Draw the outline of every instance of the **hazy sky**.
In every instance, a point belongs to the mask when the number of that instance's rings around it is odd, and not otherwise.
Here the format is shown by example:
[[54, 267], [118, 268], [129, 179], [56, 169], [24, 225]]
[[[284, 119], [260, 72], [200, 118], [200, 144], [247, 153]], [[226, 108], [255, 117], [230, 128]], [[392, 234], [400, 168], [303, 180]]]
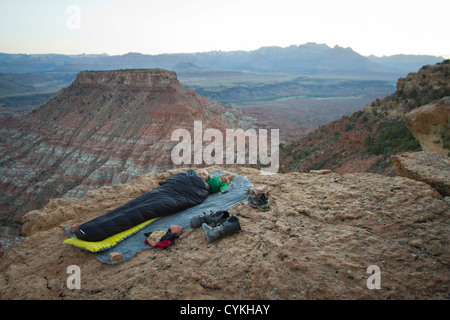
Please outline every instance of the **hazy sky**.
[[221, 0], [125, 0], [70, 0], [16, 0], [12, 1], [0, 0], [0, 53], [58, 53], [69, 54], [92, 53], [106, 53], [112, 55], [136, 52], [148, 54], [213, 51], [252, 50], [265, 46], [280, 46], [299, 45], [309, 42], [324, 43], [330, 46], [350, 47], [362, 55], [426, 54], [450, 57], [449, 21], [450, 1], [446, 0], [380, 0], [365, 1], [347, 0], [312, 0], [308, 1], [280, 0]]

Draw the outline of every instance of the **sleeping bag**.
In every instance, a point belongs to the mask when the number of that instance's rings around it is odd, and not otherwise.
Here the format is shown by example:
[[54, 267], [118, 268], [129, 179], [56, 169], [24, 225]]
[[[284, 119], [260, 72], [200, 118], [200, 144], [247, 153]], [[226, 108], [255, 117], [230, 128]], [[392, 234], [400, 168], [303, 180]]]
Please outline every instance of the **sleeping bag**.
[[116, 208], [99, 217], [82, 224], [76, 229], [75, 234], [78, 239], [86, 241], [99, 241], [133, 227], [148, 220], [178, 212], [197, 205], [203, 202], [209, 196], [209, 187], [194, 170], [190, 169], [173, 175], [165, 180], [159, 182], [159, 186]]

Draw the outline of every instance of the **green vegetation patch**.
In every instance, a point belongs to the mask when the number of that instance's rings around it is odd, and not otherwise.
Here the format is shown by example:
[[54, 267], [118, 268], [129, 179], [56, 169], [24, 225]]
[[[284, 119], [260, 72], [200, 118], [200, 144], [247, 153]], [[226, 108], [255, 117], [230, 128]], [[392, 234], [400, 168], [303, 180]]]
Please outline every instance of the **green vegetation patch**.
[[378, 136], [374, 137], [375, 136], [368, 135], [365, 141], [366, 149], [370, 154], [389, 156], [394, 153], [405, 151], [421, 151], [421, 147], [418, 141], [413, 136], [409, 130], [407, 129], [405, 121], [401, 121], [391, 120], [393, 121], [384, 122]]

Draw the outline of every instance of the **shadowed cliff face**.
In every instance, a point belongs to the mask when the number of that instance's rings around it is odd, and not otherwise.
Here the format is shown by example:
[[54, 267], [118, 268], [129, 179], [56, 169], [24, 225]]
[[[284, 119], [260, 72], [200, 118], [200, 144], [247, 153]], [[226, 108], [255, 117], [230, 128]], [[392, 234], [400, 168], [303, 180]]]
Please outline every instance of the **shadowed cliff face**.
[[171, 142], [171, 133], [178, 128], [193, 130], [194, 120], [202, 121], [205, 128], [241, 128], [242, 120], [232, 108], [219, 103], [212, 102], [180, 84], [174, 72], [159, 69], [88, 72], [81, 72], [70, 86], [58, 92], [39, 108], [24, 116], [11, 116], [1, 119], [0, 159], [0, 218], [4, 221], [20, 221], [24, 212], [41, 207], [51, 198], [84, 196], [85, 192], [102, 186], [128, 182], [144, 173], [160, 171], [173, 166], [170, 156], [171, 149], [177, 142]]
[[[256, 169], [230, 167], [230, 171], [246, 176], [254, 185], [267, 184], [269, 188], [270, 211], [262, 212], [246, 204], [233, 206], [229, 211], [240, 219], [241, 230], [237, 233], [208, 244], [202, 228], [192, 228], [182, 233], [173, 246], [165, 249], [157, 248], [141, 251], [129, 261], [116, 265], [101, 264], [91, 253], [61, 243], [68, 237], [64, 227], [90, 220], [158, 186], [158, 182], [184, 169], [171, 170], [156, 174], [146, 174], [129, 183], [103, 187], [89, 192], [82, 198], [54, 199], [43, 208], [27, 213], [24, 218], [25, 241], [9, 249], [0, 262], [0, 299], [270, 299], [448, 299], [450, 273], [448, 266], [450, 262], [449, 241], [449, 206], [438, 192], [425, 183], [402, 177], [389, 177], [371, 173], [339, 174], [328, 171], [313, 171], [309, 173], [292, 173], [264, 176]], [[81, 290], [70, 290], [66, 284], [69, 275], [66, 270], [71, 265], [79, 266], [81, 273]], [[366, 282], [372, 274], [367, 271], [370, 266], [377, 266], [380, 271], [380, 289], [369, 289]]]

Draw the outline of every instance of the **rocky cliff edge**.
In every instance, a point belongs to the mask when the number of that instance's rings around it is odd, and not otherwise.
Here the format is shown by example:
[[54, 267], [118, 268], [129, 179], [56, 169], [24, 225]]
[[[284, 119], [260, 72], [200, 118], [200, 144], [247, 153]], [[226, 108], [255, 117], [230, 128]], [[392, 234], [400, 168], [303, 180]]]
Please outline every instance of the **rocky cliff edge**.
[[[371, 173], [349, 174], [336, 174], [328, 170], [262, 176], [258, 170], [246, 168], [226, 169], [246, 176], [254, 185], [267, 184], [270, 189], [270, 210], [264, 213], [247, 205], [237, 205], [228, 210], [239, 217], [242, 231], [209, 244], [201, 228], [186, 230], [173, 246], [141, 251], [130, 261], [116, 265], [104, 265], [88, 252], [62, 244], [67, 235], [63, 228], [98, 216], [157, 186], [157, 182], [182, 169], [155, 174], [146, 174], [129, 183], [103, 187], [89, 192], [81, 199], [54, 199], [42, 209], [29, 212], [24, 218], [25, 241], [8, 249], [0, 263], [0, 299], [448, 299], [450, 279], [449, 224], [449, 206], [438, 192], [426, 183], [402, 177], [389, 177]], [[79, 265], [81, 274], [81, 289], [68, 289], [66, 283], [68, 277], [67, 268], [72, 265]], [[378, 266], [380, 271], [380, 289], [368, 289], [367, 281], [371, 275], [367, 271], [370, 266]]]

